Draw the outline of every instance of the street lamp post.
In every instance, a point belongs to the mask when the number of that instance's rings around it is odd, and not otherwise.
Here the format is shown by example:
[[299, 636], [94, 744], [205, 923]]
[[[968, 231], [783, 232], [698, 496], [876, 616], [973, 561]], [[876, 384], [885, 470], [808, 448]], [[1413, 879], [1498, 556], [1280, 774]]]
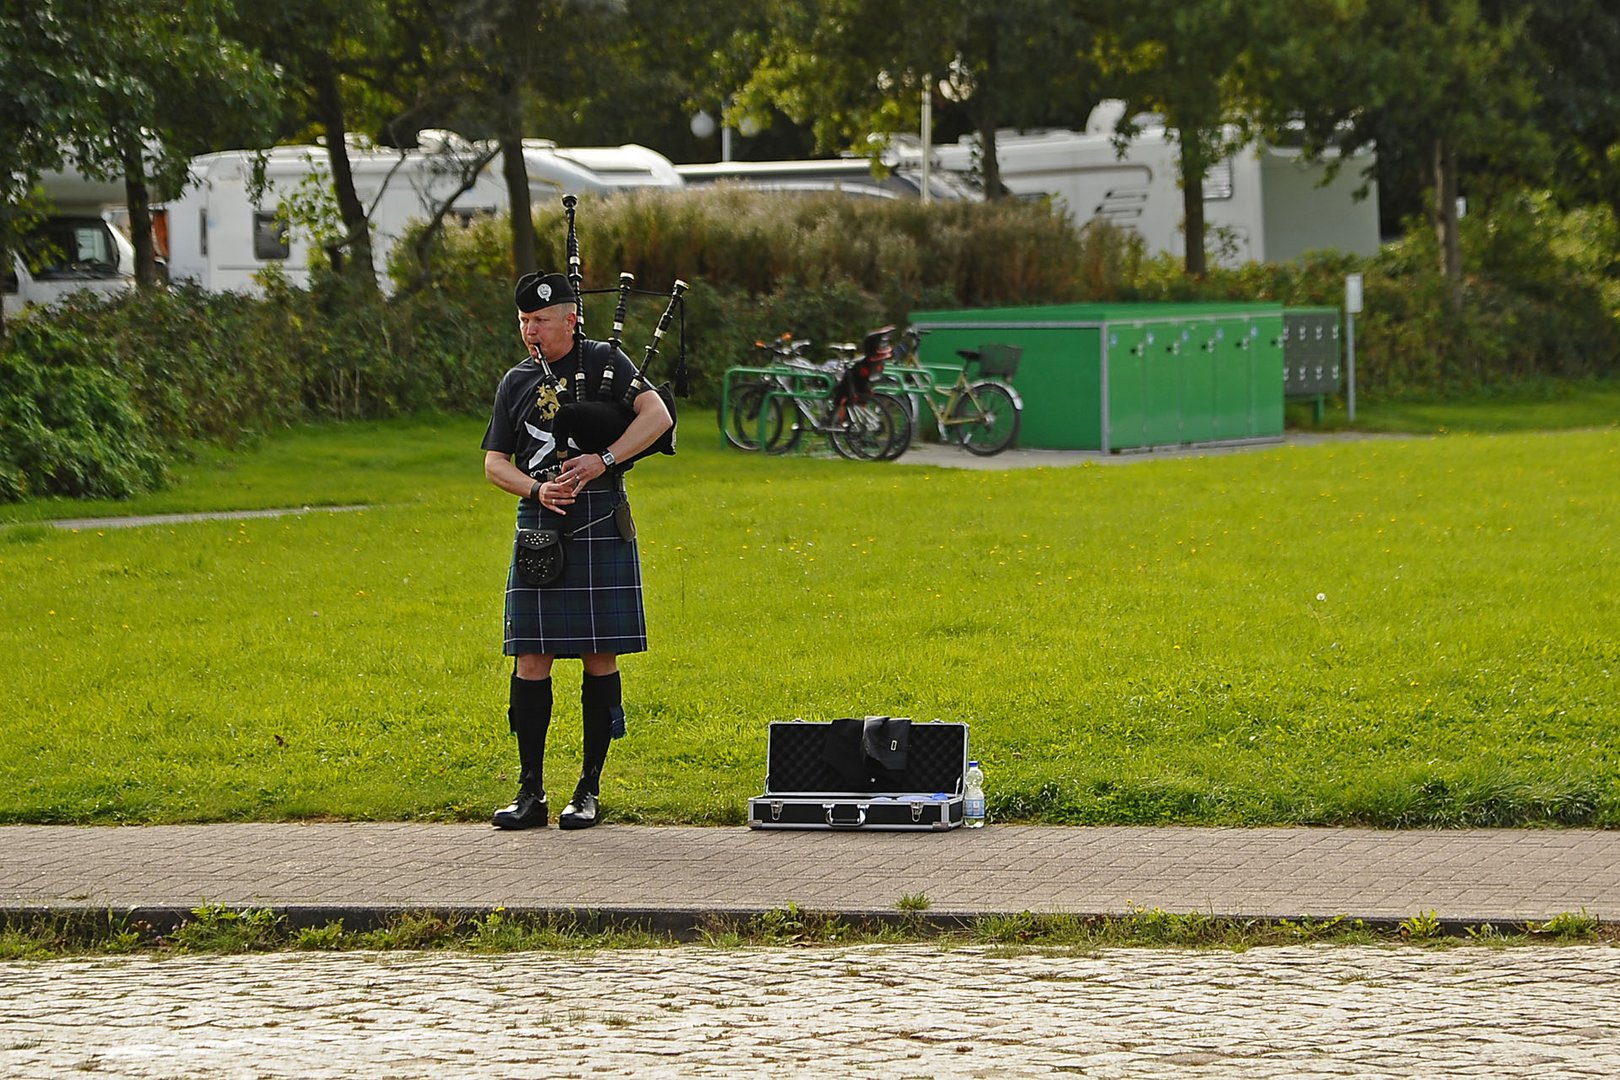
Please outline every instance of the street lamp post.
[[[732, 161], [732, 128], [719, 122], [716, 118], [705, 110], [700, 110], [690, 120], [690, 129], [693, 135], [700, 139], [706, 140], [719, 131], [721, 139], [721, 162], [728, 162]], [[745, 116], [736, 130], [745, 138], [754, 136], [760, 128], [750, 117]]]

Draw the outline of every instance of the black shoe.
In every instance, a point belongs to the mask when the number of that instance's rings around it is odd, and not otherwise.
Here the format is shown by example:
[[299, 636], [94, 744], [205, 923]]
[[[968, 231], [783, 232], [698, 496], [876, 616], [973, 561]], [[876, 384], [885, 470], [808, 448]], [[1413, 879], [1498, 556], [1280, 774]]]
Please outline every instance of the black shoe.
[[597, 795], [583, 792], [576, 792], [573, 799], [564, 809], [559, 819], [559, 828], [566, 830], [581, 829], [596, 825], [599, 820], [599, 811]]
[[544, 794], [536, 794], [520, 790], [513, 803], [495, 813], [491, 821], [495, 828], [515, 830], [547, 826], [549, 814], [547, 799]]

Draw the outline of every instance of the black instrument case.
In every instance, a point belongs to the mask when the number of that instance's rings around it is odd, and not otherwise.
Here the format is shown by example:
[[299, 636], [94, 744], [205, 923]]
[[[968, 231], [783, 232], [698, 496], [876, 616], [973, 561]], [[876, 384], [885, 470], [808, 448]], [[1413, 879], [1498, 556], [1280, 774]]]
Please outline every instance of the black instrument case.
[[749, 799], [749, 826], [756, 829], [947, 830], [963, 825], [964, 778], [968, 757], [967, 724], [937, 721], [913, 724], [907, 718], [869, 717], [821, 722], [772, 722], [769, 726], [767, 775], [764, 795]]

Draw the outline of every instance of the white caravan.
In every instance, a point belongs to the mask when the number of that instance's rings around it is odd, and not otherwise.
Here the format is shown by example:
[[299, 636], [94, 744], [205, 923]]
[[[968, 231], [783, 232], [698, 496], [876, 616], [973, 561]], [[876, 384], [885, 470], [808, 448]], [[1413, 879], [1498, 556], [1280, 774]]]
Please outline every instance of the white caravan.
[[[319, 246], [305, 229], [287, 227], [280, 208], [287, 199], [331, 199], [330, 160], [323, 146], [280, 146], [265, 152], [264, 191], [254, 199], [251, 185], [257, 152], [241, 150], [204, 155], [192, 161], [192, 178], [181, 198], [166, 205], [171, 281], [192, 281], [211, 291], [257, 291], [256, 274], [276, 266], [295, 284], [308, 284], [310, 254]], [[460, 162], [476, 161], [477, 149], [449, 132], [425, 132], [417, 149], [351, 148], [349, 156], [358, 196], [369, 212], [375, 269], [385, 271], [390, 253], [413, 221], [427, 221], [461, 185]], [[679, 187], [683, 183], [669, 160], [642, 146], [562, 149], [543, 139], [523, 141], [531, 200], [540, 205], [567, 193], [606, 193], [632, 186]], [[478, 171], [474, 184], [451, 200], [449, 221], [462, 224], [509, 210], [509, 201], [498, 153]]]
[[[726, 183], [754, 190], [776, 192], [834, 192], [885, 199], [920, 198], [923, 180], [919, 161], [902, 158], [890, 162], [887, 176], [875, 176], [869, 159], [861, 157], [791, 161], [738, 161], [676, 165], [675, 169], [688, 185]], [[929, 177], [930, 198], [937, 200], [978, 199], [980, 195], [957, 176], [935, 170]]]
[[[1216, 164], [1204, 180], [1206, 248], [1212, 262], [1230, 266], [1259, 261], [1281, 262], [1318, 248], [1363, 255], [1375, 254], [1380, 240], [1376, 184], [1371, 183], [1365, 200], [1352, 197], [1373, 157], [1365, 153], [1345, 161], [1333, 181], [1322, 187], [1327, 166], [1304, 163], [1298, 151], [1255, 144]], [[997, 157], [1003, 184], [1016, 195], [1051, 195], [1065, 206], [1077, 225], [1100, 219], [1141, 234], [1148, 252], [1185, 256], [1183, 199], [1179, 184], [1179, 148], [1161, 123], [1147, 124], [1120, 156], [1112, 135], [1123, 108], [1118, 102], [1105, 102], [1094, 109], [1085, 132], [1057, 131], [1026, 135], [999, 133]], [[976, 139], [970, 136], [953, 145], [935, 147], [935, 160], [944, 169], [962, 173], [973, 171]]]
[[621, 189], [647, 187], [672, 190], [684, 187], [684, 181], [677, 168], [667, 157], [644, 146], [629, 144], [611, 147], [561, 148], [549, 140], [525, 139], [523, 143], [525, 160], [529, 174], [532, 198], [570, 193], [609, 193]]
[[95, 181], [70, 171], [44, 174], [40, 183], [52, 205], [51, 212], [23, 238], [19, 251], [11, 252], [10, 264], [0, 268], [0, 288], [5, 316], [13, 316], [30, 304], [47, 305], [74, 291], [118, 292], [134, 287], [135, 253], [128, 239], [108, 222], [107, 209], [125, 201], [125, 189], [122, 181]]

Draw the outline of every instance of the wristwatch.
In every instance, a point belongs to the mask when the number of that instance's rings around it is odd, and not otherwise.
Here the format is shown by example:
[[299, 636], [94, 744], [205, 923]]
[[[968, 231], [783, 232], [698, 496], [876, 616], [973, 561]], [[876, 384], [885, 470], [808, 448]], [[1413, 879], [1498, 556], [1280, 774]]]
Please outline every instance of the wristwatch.
[[600, 453], [600, 456], [605, 468], [610, 469], [616, 465], [616, 458], [610, 450], [605, 450]]

